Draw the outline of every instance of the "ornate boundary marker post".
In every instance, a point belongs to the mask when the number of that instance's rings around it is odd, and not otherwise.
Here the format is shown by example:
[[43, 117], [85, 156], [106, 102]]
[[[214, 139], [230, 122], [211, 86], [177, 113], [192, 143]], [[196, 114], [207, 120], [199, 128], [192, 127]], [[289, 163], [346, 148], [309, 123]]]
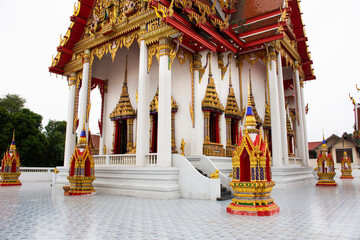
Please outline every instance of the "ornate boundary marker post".
[[20, 159], [19, 155], [16, 150], [15, 141], [15, 129], [13, 132], [13, 138], [9, 149], [10, 150], [5, 153], [3, 158], [2, 161], [0, 175], [1, 179], [0, 182], [0, 186], [13, 186], [22, 185], [22, 183], [18, 179], [21, 173], [20, 172]]
[[233, 169], [233, 176], [230, 185], [233, 188], [235, 197], [233, 198], [232, 202], [227, 208], [227, 212], [232, 214], [258, 216], [270, 216], [279, 212], [280, 208], [276, 205], [271, 197], [271, 192], [275, 183], [272, 179], [271, 170], [271, 157], [266, 138], [264, 140], [260, 130], [260, 135], [256, 125], [256, 121], [252, 111], [250, 93], [248, 95], [248, 105], [245, 120], [245, 124], [244, 135], [239, 138], [238, 146], [233, 153], [232, 161]]

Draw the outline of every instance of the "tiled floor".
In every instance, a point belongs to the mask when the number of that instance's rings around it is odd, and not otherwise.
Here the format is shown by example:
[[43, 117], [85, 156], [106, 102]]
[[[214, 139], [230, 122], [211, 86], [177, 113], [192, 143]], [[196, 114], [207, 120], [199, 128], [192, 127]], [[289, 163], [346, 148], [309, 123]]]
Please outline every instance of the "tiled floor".
[[273, 198], [280, 207], [280, 213], [270, 217], [256, 217], [231, 215], [226, 212], [226, 208], [230, 201], [218, 202], [203, 200], [190, 200], [186, 199], [166, 200], [143, 199], [116, 195], [100, 194], [84, 196], [78, 196], [64, 197], [62, 189], [52, 188], [49, 183], [25, 183], [20, 187], [0, 187], [0, 239], [360, 239], [360, 177], [353, 180], [341, 180], [337, 178], [338, 187], [317, 187], [313, 184], [308, 184], [297, 188], [273, 190]]

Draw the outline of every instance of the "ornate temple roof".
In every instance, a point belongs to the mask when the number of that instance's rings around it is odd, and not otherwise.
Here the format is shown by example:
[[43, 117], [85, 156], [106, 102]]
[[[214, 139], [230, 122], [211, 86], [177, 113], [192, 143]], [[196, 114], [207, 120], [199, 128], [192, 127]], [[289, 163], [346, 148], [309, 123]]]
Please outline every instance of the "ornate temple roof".
[[[291, 56], [301, 64], [301, 73], [305, 80], [315, 79], [313, 72], [311, 58], [307, 46], [305, 33], [298, 0], [236, 0], [223, 1], [197, 0], [185, 1], [181, 0], [143, 1], [132, 1], [134, 5], [133, 11], [126, 11], [122, 6], [127, 4], [131, 1], [93, 0], [79, 0], [73, 15], [69, 18], [72, 22], [65, 35], [61, 40], [56, 54], [48, 71], [58, 74], [65, 75], [81, 67], [81, 60], [84, 49], [91, 49], [120, 36], [124, 36], [131, 32], [140, 31], [140, 26], [144, 23], [160, 22], [153, 28], [148, 28], [145, 41], [149, 44], [156, 41], [156, 35], [149, 33], [165, 27], [169, 32], [171, 28], [182, 35], [182, 45], [186, 46], [189, 51], [196, 52], [206, 51], [219, 52], [229, 51], [235, 53], [241, 53], [255, 51], [265, 48], [265, 44], [271, 43], [283, 48], [287, 55]], [[111, 48], [104, 51], [112, 52]], [[277, 39], [280, 43], [274, 43]]]
[[128, 92], [127, 81], [127, 57], [126, 55], [126, 60], [125, 75], [123, 84], [122, 91], [120, 98], [115, 108], [111, 114], [110, 115], [110, 119], [113, 121], [122, 118], [132, 118], [136, 116], [136, 113], [131, 104], [131, 103]]
[[[150, 113], [153, 113], [158, 112], [158, 108], [159, 92], [159, 88], [157, 88], [157, 90], [150, 104]], [[176, 101], [175, 101], [172, 96], [171, 99], [171, 111], [173, 112], [177, 112], [178, 108]]]
[[232, 86], [231, 77], [231, 64], [229, 64], [230, 68], [229, 75], [229, 93], [227, 99], [227, 103], [225, 109], [225, 117], [239, 118], [241, 120], [243, 119], [244, 113], [245, 112], [240, 112], [237, 101], [236, 100], [234, 90]]
[[[217, 93], [213, 77], [212, 78], [211, 67], [211, 60], [209, 60], [209, 71], [208, 84], [206, 90], [205, 96], [203, 100], [202, 101], [202, 109], [205, 110], [213, 110], [222, 113], [224, 112], [224, 108], [220, 101], [219, 97]], [[208, 56], [209, 58], [212, 56]]]
[[264, 129], [271, 129], [271, 118], [270, 105], [269, 105], [267, 93], [266, 88], [265, 89], [265, 112], [264, 121], [263, 125]]

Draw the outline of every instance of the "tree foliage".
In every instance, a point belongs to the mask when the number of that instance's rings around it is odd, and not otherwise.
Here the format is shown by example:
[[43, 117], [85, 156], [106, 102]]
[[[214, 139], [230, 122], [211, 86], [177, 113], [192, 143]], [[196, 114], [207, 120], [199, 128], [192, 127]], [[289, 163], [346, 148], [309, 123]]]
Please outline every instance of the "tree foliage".
[[28, 167], [35, 166], [51, 166], [62, 165], [64, 149], [66, 126], [66, 122], [64, 121], [59, 122], [51, 119], [45, 128], [46, 132], [43, 132], [42, 123], [42, 116], [26, 108], [24, 108], [25, 100], [17, 95], [7, 94], [6, 96], [0, 99], [0, 151], [4, 152], [8, 149], [12, 139], [12, 133], [15, 129], [15, 141], [17, 149], [20, 155], [21, 164]]
[[0, 99], [0, 108], [3, 107], [10, 113], [14, 113], [19, 111], [23, 108], [26, 101], [25, 99], [20, 97], [19, 95], [13, 94], [7, 94], [5, 97], [1, 98]]

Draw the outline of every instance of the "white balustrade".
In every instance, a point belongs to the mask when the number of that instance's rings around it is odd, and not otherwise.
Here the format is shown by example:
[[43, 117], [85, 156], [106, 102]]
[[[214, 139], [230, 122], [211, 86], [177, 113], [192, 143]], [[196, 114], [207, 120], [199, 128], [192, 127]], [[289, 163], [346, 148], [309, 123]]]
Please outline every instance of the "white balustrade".
[[109, 164], [112, 165], [136, 165], [136, 154], [119, 154], [115, 155], [109, 155]]
[[303, 164], [302, 158], [290, 157], [289, 158], [289, 165], [296, 166], [302, 166]]
[[156, 165], [157, 163], [157, 153], [152, 153], [144, 155], [146, 156], [146, 164], [149, 165]]
[[55, 168], [38, 167], [20, 167], [20, 172], [54, 172], [54, 170]]
[[93, 156], [94, 160], [94, 164], [97, 165], [106, 165], [106, 155], [95, 155]]

